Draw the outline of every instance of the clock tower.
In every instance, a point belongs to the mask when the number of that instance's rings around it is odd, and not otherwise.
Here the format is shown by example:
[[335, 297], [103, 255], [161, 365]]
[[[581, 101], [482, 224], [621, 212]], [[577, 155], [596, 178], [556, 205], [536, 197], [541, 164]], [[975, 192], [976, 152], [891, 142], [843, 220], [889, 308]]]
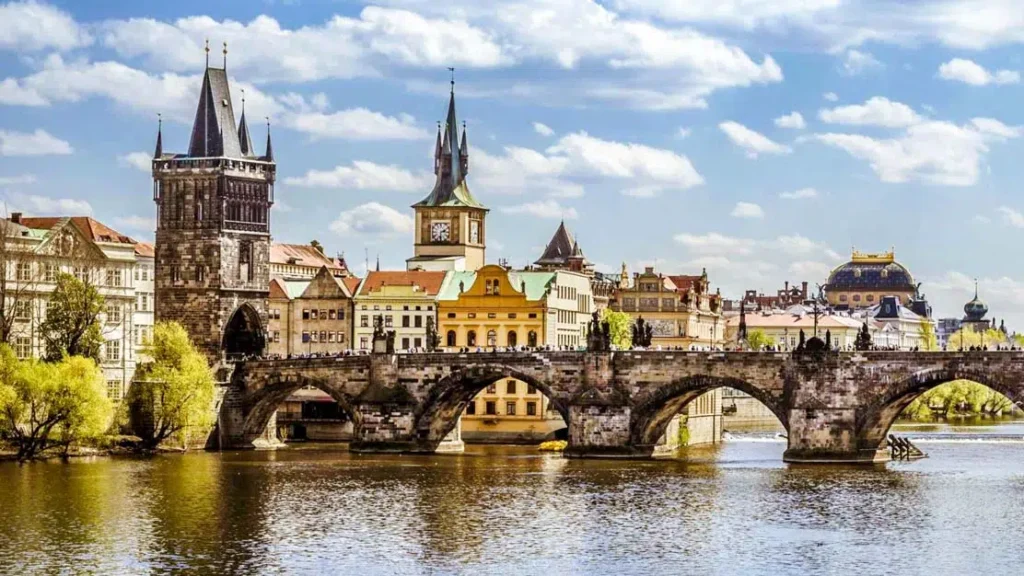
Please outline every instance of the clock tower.
[[412, 206], [415, 212], [414, 257], [407, 260], [407, 267], [411, 270], [420, 269], [436, 271], [459, 270], [477, 270], [485, 264], [486, 217], [488, 210], [472, 196], [466, 181], [469, 165], [468, 146], [465, 125], [459, 140], [454, 93], [454, 80], [452, 86], [446, 121], [443, 130], [439, 124], [434, 159], [435, 184], [427, 197]]

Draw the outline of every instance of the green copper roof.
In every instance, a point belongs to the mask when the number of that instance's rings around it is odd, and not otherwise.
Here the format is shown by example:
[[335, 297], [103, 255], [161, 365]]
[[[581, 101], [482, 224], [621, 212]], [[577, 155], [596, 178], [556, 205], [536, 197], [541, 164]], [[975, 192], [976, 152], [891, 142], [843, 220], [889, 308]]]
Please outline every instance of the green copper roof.
[[543, 297], [548, 287], [555, 277], [555, 272], [510, 272], [510, 282], [514, 285], [517, 290], [521, 290], [522, 283], [525, 281], [526, 287], [526, 296], [528, 300], [539, 300]]
[[476, 272], [472, 271], [449, 271], [438, 293], [437, 299], [440, 301], [453, 301], [458, 299], [460, 292], [460, 282], [462, 282], [465, 290], [468, 290], [474, 283], [476, 276]]
[[295, 299], [301, 297], [304, 292], [308, 287], [310, 283], [310, 280], [298, 280], [278, 279], [279, 283], [285, 290], [289, 299]]
[[447, 178], [439, 177], [433, 189], [429, 195], [413, 206], [447, 207], [452, 206], [461, 206], [487, 209], [475, 199], [469, 190], [464, 178], [457, 187], [452, 188]]

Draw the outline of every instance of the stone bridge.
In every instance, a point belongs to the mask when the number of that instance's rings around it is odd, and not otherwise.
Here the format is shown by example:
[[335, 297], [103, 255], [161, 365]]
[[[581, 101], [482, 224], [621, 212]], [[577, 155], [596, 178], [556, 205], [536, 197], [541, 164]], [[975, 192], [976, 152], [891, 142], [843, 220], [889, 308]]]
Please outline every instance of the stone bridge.
[[960, 378], [984, 384], [1017, 402], [1024, 400], [1024, 352], [867, 352], [811, 353], [629, 351], [608, 353], [567, 352], [453, 353], [348, 356], [325, 358], [251, 361], [236, 365], [218, 417], [221, 448], [248, 448], [264, 433], [280, 403], [299, 387], [314, 386], [332, 395], [354, 422], [353, 451], [432, 452], [453, 428], [470, 399], [493, 382], [510, 376], [533, 385], [546, 395], [568, 424], [568, 456], [650, 456], [671, 418], [689, 402], [711, 389], [724, 386], [746, 392], [766, 405], [787, 429], [786, 462], [873, 462], [887, 459], [886, 434], [898, 415], [914, 398], [934, 386]]

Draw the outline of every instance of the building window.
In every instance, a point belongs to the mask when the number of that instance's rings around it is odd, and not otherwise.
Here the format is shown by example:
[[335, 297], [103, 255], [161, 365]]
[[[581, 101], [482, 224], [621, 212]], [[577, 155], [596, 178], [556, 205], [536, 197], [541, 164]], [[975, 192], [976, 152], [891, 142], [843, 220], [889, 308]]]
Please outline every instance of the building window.
[[328, 318], [327, 310], [323, 309], [319, 310], [319, 319], [323, 320], [327, 320]]
[[316, 320], [319, 318], [318, 311], [319, 310], [313, 309], [311, 310], [310, 311], [310, 319], [312, 320]]
[[364, 315], [362, 315], [360, 319], [360, 327], [365, 328], [369, 327], [368, 320], [368, 316]]
[[487, 401], [485, 405], [485, 409], [486, 415], [496, 415], [496, 401]]
[[456, 347], [456, 340], [457, 336], [455, 330], [449, 330], [446, 337], [447, 347]]
[[474, 319], [476, 318], [476, 314], [472, 312], [468, 313], [467, 314], [467, 318], [470, 319]]
[[847, 302], [848, 298], [849, 297], [845, 294], [841, 294], [839, 298], [840, 302]]
[[205, 282], [205, 265], [198, 265], [196, 269], [196, 282]]
[[410, 317], [407, 315], [403, 315], [402, 318], [402, 328], [406, 328], [410, 327]]
[[473, 347], [477, 345], [476, 340], [476, 331], [470, 330], [467, 334], [467, 346]]
[[853, 297], [853, 301], [856, 302], [860, 302], [861, 298], [859, 294], [855, 294]]
[[515, 313], [509, 313], [508, 316], [509, 319], [515, 319], [517, 318], [517, 314]]
[[529, 313], [528, 316], [528, 318], [532, 319], [536, 319], [537, 317], [537, 313]]
[[385, 327], [393, 327], [393, 318], [389, 315], [384, 318], [384, 321]]
[[336, 311], [335, 309], [331, 309], [327, 312], [329, 312], [329, 320], [335, 320], [336, 318]]
[[410, 347], [410, 339], [406, 337], [402, 339], [402, 346], [401, 344], [402, 349], [409, 349]]
[[386, 305], [385, 308], [386, 311], [391, 311], [392, 309], [392, 305]]
[[447, 318], [450, 319], [454, 319], [456, 318], [456, 314], [454, 313], [447, 313]]
[[537, 416], [537, 403], [533, 401], [530, 401], [526, 403], [527, 416]]
[[314, 331], [310, 331], [310, 342], [313, 343], [317, 343], [319, 342], [318, 337], [318, 332]]
[[17, 300], [15, 303], [14, 317], [15, 321], [27, 321], [31, 320], [31, 302], [24, 300]]
[[337, 314], [337, 319], [340, 320], [344, 320], [345, 318], [345, 311], [342, 309], [338, 309]]
[[303, 331], [301, 337], [301, 339], [302, 343], [306, 343], [310, 342], [310, 335], [308, 331]]
[[496, 383], [491, 383], [493, 384], [488, 385], [486, 389], [488, 394], [495, 394], [496, 392]]
[[487, 316], [488, 319], [496, 319], [496, 313], [488, 313]]
[[507, 333], [507, 346], [513, 347], [517, 346], [517, 332], [513, 330]]
[[368, 337], [364, 337], [366, 336], [360, 338], [360, 349], [365, 351], [368, 347]]
[[506, 386], [507, 394], [516, 394], [517, 390], [516, 381], [514, 380], [508, 380]]
[[53, 264], [47, 263], [44, 270], [44, 281], [50, 283], [56, 282], [57, 272], [57, 266]]
[[175, 265], [176, 266], [171, 266], [171, 278], [172, 282], [178, 282], [180, 279], [180, 272], [179, 267]]
[[272, 339], [274, 343], [279, 343], [280, 341], [280, 331], [273, 331], [273, 335]]
[[490, 329], [487, 334], [487, 346], [492, 347], [497, 346], [497, 342], [496, 331]]
[[121, 342], [118, 340], [108, 340], [105, 345], [106, 359], [107, 362], [113, 362], [120, 361], [121, 357]]
[[121, 270], [117, 269], [106, 269], [106, 286], [119, 287], [122, 285], [122, 275]]
[[422, 324], [423, 317], [421, 316], [415, 316], [414, 319], [414, 326], [417, 328], [422, 328]]
[[537, 340], [537, 333], [534, 331], [530, 331], [528, 334], [528, 347], [535, 347], [538, 345]]
[[302, 314], [303, 321], [304, 320], [309, 320], [310, 318], [310, 310], [306, 309], [303, 309]]
[[528, 384], [528, 387], [527, 394], [531, 395], [537, 393], [537, 391], [536, 387], [532, 384]]
[[475, 400], [470, 400], [466, 408], [466, 414], [469, 415], [475, 415], [476, 413], [476, 404]]
[[135, 281], [139, 281], [140, 279], [140, 271], [138, 267], [137, 266], [134, 270], [134, 279]]
[[418, 349], [422, 347], [422, 339], [417, 337], [418, 338], [414, 338], [414, 347]]
[[14, 338], [14, 351], [17, 358], [22, 359], [28, 358], [32, 355], [31, 344], [31, 338], [24, 336], [18, 336]]
[[107, 395], [109, 399], [116, 402], [121, 399], [121, 382], [117, 380], [107, 380]]
[[148, 273], [148, 267], [143, 267], [141, 273], [141, 280], [144, 281], [148, 281], [149, 274]]
[[31, 281], [32, 272], [31, 263], [27, 262], [18, 262], [16, 266], [16, 276], [18, 281]]
[[508, 401], [510, 402], [506, 402], [506, 416], [516, 416], [516, 402], [512, 401]]
[[870, 294], [866, 296], [866, 300], [869, 302], [873, 302], [875, 298], [873, 297], [875, 296]]
[[327, 342], [327, 332], [325, 331], [320, 331], [320, 342], [323, 343]]
[[117, 304], [111, 304], [106, 307], [106, 319], [107, 323], [120, 323], [122, 319], [121, 306]]

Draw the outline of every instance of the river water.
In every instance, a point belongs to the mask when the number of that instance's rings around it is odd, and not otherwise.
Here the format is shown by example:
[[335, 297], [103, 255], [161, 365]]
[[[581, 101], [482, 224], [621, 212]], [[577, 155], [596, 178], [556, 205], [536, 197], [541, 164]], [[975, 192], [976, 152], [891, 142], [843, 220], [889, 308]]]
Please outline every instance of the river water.
[[76, 573], [499, 574], [561, 575], [566, 574], [1024, 574], [1024, 424], [986, 427], [903, 427], [896, 432], [917, 439], [929, 459], [871, 467], [795, 466], [781, 463], [784, 443], [768, 434], [740, 435], [716, 447], [692, 448], [670, 461], [582, 461], [542, 455], [528, 448], [471, 447], [465, 455], [428, 456], [351, 455], [335, 446], [306, 446], [274, 452], [197, 453], [142, 459], [118, 458], [79, 459], [69, 463], [0, 464], [0, 573]]

